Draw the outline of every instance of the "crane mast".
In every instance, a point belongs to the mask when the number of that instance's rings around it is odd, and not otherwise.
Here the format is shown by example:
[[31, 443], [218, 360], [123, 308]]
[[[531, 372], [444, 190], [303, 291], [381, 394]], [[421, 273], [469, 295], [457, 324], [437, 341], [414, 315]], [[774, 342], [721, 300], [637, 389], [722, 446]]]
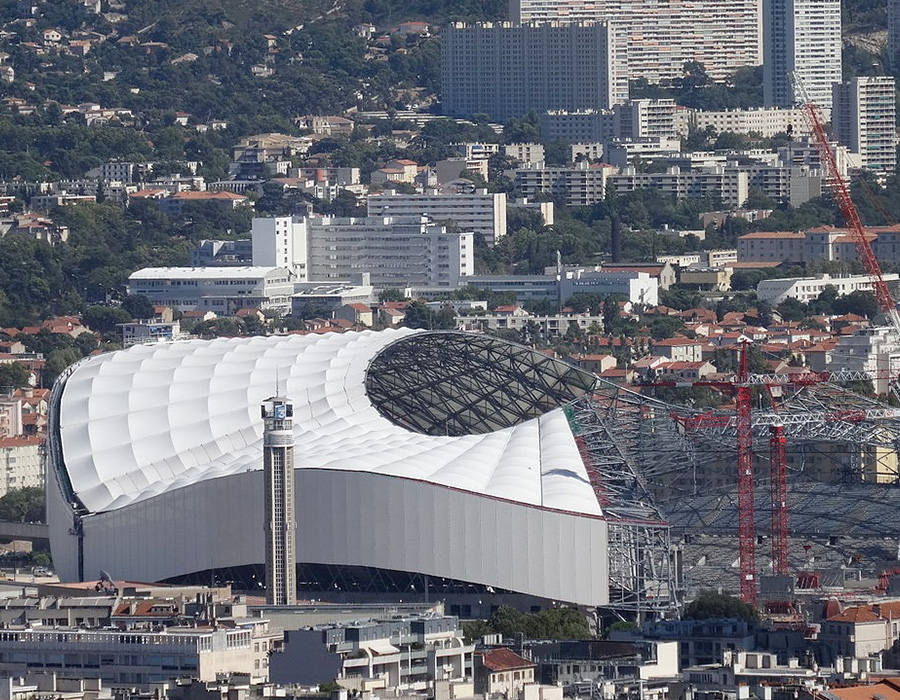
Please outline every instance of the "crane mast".
[[791, 77], [801, 98], [803, 111], [809, 124], [811, 134], [819, 155], [826, 182], [841, 212], [857, 250], [858, 256], [867, 274], [871, 277], [878, 305], [899, 337], [900, 335], [900, 319], [895, 302], [885, 281], [879, 264], [865, 233], [859, 214], [851, 198], [848, 184], [839, 172], [836, 159], [824, 128], [818, 106], [811, 100], [799, 75], [793, 73]]

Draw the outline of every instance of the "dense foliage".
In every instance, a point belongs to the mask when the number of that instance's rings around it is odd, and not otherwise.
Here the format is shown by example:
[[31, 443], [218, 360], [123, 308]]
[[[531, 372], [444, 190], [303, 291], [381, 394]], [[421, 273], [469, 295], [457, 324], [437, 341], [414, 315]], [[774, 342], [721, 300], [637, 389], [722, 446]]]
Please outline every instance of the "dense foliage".
[[698, 620], [711, 619], [739, 619], [754, 622], [759, 620], [759, 612], [754, 608], [735, 597], [719, 593], [709, 592], [704, 592], [693, 601], [687, 605], [682, 615], [682, 619], [694, 619]]
[[0, 520], [15, 522], [44, 522], [45, 516], [45, 497], [43, 489], [38, 487], [26, 487], [10, 490], [0, 498]]
[[468, 640], [475, 640], [487, 634], [501, 634], [506, 638], [512, 638], [518, 633], [523, 633], [528, 639], [587, 639], [592, 636], [585, 617], [574, 608], [553, 608], [534, 613], [526, 613], [520, 612], [509, 606], [500, 606], [487, 621], [463, 622], [464, 637]]

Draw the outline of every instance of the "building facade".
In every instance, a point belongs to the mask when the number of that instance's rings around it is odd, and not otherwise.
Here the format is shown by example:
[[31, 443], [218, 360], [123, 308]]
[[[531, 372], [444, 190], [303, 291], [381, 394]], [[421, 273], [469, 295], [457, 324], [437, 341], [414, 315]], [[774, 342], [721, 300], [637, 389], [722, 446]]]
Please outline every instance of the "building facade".
[[367, 200], [367, 212], [369, 217], [394, 217], [427, 216], [435, 222], [442, 223], [454, 222], [461, 230], [481, 234], [490, 247], [506, 234], [506, 215], [507, 197], [506, 193], [489, 193], [485, 190], [478, 190], [470, 194], [385, 194], [369, 196]]
[[811, 100], [825, 112], [830, 114], [832, 85], [842, 80], [841, 0], [763, 0], [763, 41], [764, 99], [766, 106], [791, 108], [801, 102], [800, 96], [792, 82], [791, 74], [796, 73], [801, 80]]
[[29, 487], [44, 488], [44, 473], [41, 450], [42, 438], [35, 436], [15, 436], [13, 437], [0, 437], [0, 496], [4, 495], [11, 490]]
[[[856, 291], [873, 291], [875, 280], [871, 275], [853, 275], [833, 276], [826, 273], [817, 277], [773, 279], [760, 281], [757, 287], [757, 296], [776, 305], [789, 298], [796, 299], [805, 303], [817, 298], [826, 287], [833, 287], [840, 297]], [[900, 275], [893, 273], [883, 275], [884, 280], [888, 282], [895, 282], [900, 279]]]
[[462, 117], [484, 112], [498, 122], [522, 116], [532, 111], [599, 109], [607, 109], [628, 99], [628, 77], [623, 38], [613, 25], [603, 22], [564, 24], [554, 22], [539, 24], [486, 23], [469, 26], [457, 23], [449, 25], [442, 30], [442, 104], [444, 115]]
[[455, 287], [465, 283], [465, 278], [474, 273], [474, 236], [472, 232], [448, 231], [445, 227], [430, 221], [426, 216], [413, 217], [388, 217], [342, 218], [314, 217], [304, 220], [308, 238], [308, 277], [316, 281], [345, 280], [356, 274], [369, 272], [372, 286], [404, 288], [408, 286], [439, 287]]
[[758, 65], [760, 61], [759, 28], [759, 5], [751, 0], [728, 0], [724, 2], [679, 0], [667, 3], [644, 3], [634, 0], [513, 0], [510, 4], [510, 19], [515, 22], [568, 22], [608, 20], [621, 25], [627, 41], [628, 73], [632, 79], [643, 78], [653, 83], [683, 76], [685, 63], [700, 62], [709, 75], [718, 81], [724, 79], [740, 67]]
[[282, 267], [292, 271], [298, 281], [307, 281], [307, 237], [303, 219], [292, 217], [254, 217], [251, 226], [252, 254], [253, 266]]
[[895, 79], [891, 76], [857, 76], [848, 82], [834, 84], [832, 96], [832, 125], [835, 137], [851, 151], [859, 154], [862, 166], [879, 176], [884, 177], [895, 173], [897, 161], [896, 151], [897, 145]]
[[132, 273], [127, 284], [128, 294], [145, 296], [154, 305], [174, 307], [181, 311], [201, 310], [214, 312], [219, 315], [230, 315], [243, 308], [271, 309], [280, 312], [288, 312], [294, 288], [291, 273], [284, 267], [255, 267], [211, 267], [203, 268], [178, 267], [162, 268], [145, 268]]
[[263, 438], [263, 470], [265, 482], [264, 504], [266, 544], [266, 604], [271, 605], [295, 605], [297, 600], [296, 590], [296, 523], [294, 513], [294, 466], [293, 403], [282, 397], [273, 397], [262, 402], [261, 411], [264, 423]]
[[727, 132], [750, 134], [758, 134], [765, 138], [770, 138], [778, 134], [792, 130], [798, 134], [805, 126], [805, 119], [801, 109], [789, 108], [772, 107], [768, 108], [737, 109], [714, 111], [692, 110], [688, 117], [688, 123], [695, 129], [704, 130], [711, 126], [717, 133]]

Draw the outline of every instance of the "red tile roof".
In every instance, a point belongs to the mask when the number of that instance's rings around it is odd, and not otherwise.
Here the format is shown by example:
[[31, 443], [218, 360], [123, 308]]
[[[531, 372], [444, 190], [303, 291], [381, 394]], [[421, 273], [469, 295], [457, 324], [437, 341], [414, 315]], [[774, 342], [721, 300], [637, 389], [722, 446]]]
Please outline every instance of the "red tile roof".
[[527, 668], [535, 668], [536, 664], [520, 656], [511, 650], [504, 648], [489, 650], [476, 654], [481, 657], [483, 665], [491, 671], [496, 672]]

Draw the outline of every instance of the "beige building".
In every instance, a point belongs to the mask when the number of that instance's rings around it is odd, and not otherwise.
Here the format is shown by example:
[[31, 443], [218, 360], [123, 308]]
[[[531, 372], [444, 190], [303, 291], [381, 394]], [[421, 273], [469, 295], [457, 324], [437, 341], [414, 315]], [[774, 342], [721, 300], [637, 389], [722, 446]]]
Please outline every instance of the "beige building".
[[489, 696], [500, 695], [506, 698], [515, 698], [526, 686], [534, 684], [536, 664], [505, 648], [499, 648], [482, 651], [475, 654], [473, 667], [476, 693], [484, 693]]
[[681, 271], [679, 283], [707, 291], [721, 292], [730, 290], [731, 286], [731, 280], [733, 273], [733, 268], [729, 267], [711, 267], [701, 268], [689, 268]]
[[44, 488], [44, 473], [41, 455], [42, 438], [34, 436], [11, 437], [0, 438], [0, 497], [11, 490], [29, 487]]
[[757, 134], [765, 138], [770, 138], [780, 133], [784, 133], [792, 129], [796, 134], [805, 128], [805, 118], [801, 109], [789, 108], [752, 108], [750, 109], [741, 109], [714, 111], [693, 110], [689, 112], [688, 123], [693, 129], [704, 130], [711, 126], [717, 133], [728, 132], [747, 134]]

